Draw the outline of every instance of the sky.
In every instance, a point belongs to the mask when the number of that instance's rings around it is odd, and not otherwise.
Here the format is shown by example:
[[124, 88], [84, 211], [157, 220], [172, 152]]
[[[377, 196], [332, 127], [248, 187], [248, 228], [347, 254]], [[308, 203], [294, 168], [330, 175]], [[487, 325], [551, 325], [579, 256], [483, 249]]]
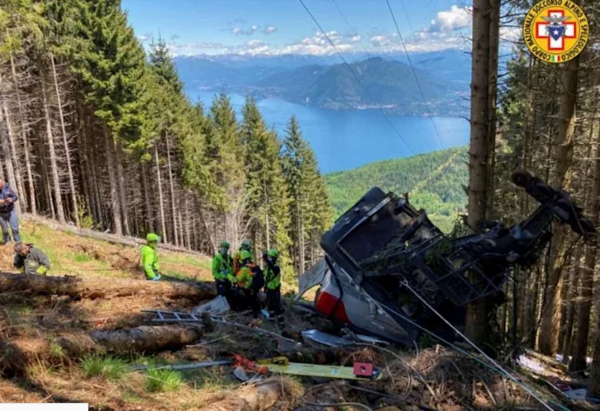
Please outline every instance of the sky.
[[[130, 23], [139, 39], [146, 45], [160, 36], [168, 43], [172, 54], [176, 56], [231, 54], [260, 55], [301, 54], [316, 55], [329, 55], [335, 52], [327, 37], [334, 43], [338, 51], [343, 53], [364, 52], [381, 54], [404, 50], [385, 0], [302, 0], [328, 35], [323, 34], [304, 8], [299, 0], [122, 0], [123, 7], [128, 13]], [[425, 52], [452, 49], [468, 50], [470, 46], [471, 8], [469, 0], [389, 0], [408, 52]], [[515, 33], [502, 33], [507, 37]]]

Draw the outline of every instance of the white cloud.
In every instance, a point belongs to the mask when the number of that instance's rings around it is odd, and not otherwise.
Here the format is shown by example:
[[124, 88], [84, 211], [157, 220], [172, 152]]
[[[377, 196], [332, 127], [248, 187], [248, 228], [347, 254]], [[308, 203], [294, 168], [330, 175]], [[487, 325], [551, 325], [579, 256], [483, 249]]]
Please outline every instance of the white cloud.
[[246, 48], [251, 49], [256, 49], [264, 46], [266, 44], [262, 41], [257, 39], [253, 39], [253, 40], [248, 41], [245, 45]]
[[279, 55], [284, 54], [322, 55], [329, 55], [335, 53], [336, 49], [340, 52], [354, 51], [356, 45], [362, 38], [358, 35], [345, 36], [335, 30], [333, 30], [326, 33], [326, 35], [321, 32], [316, 32], [314, 36], [306, 37], [295, 43], [287, 45], [281, 48], [275, 50], [271, 50], [271, 54]]
[[263, 33], [267, 35], [271, 34], [277, 31], [278, 29], [277, 27], [272, 25], [269, 25], [264, 28]]
[[459, 30], [470, 26], [472, 19], [472, 7], [461, 7], [454, 5], [448, 10], [437, 12], [436, 18], [431, 21], [430, 25], [427, 29], [427, 31], [431, 32], [450, 31]]
[[143, 43], [144, 42], [148, 41], [150, 37], [147, 35], [139, 35], [141, 36], [137, 36], [137, 39], [141, 42]]
[[249, 36], [255, 33], [259, 30], [259, 26], [257, 25], [251, 25], [249, 28], [245, 29], [241, 27], [235, 27], [230, 30], [230, 32], [236, 35], [240, 35]]
[[187, 43], [181, 44], [169, 43], [167, 46], [171, 55], [174, 56], [192, 56], [205, 53], [209, 51], [215, 54], [229, 53], [233, 51], [233, 49], [221, 43], [213, 42], [200, 42], [196, 43]]
[[[440, 11], [427, 27], [412, 34], [404, 38], [407, 52], [430, 52], [451, 49], [464, 49], [470, 47], [470, 43], [467, 38], [472, 22], [472, 8], [454, 5], [448, 10]], [[371, 45], [376, 50], [380, 52], [387, 52], [404, 51], [404, 47], [397, 33], [387, 34], [376, 34], [370, 38]]]

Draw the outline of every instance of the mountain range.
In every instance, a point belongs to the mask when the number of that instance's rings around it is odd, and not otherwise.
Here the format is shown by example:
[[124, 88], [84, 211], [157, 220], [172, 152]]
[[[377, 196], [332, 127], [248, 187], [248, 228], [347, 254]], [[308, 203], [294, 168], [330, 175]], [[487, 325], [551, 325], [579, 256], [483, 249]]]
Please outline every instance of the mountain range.
[[[251, 94], [258, 98], [280, 98], [291, 102], [332, 109], [381, 109], [395, 114], [461, 116], [465, 114], [464, 97], [469, 95], [470, 57], [454, 50], [434, 53], [417, 54], [411, 56], [412, 68], [404, 56], [371, 57], [366, 55], [354, 55], [348, 59], [348, 64], [335, 64], [334, 56], [247, 56], [233, 55], [178, 57], [175, 61], [181, 78], [189, 89], [200, 89], [247, 95]], [[415, 82], [415, 74], [419, 80]]]

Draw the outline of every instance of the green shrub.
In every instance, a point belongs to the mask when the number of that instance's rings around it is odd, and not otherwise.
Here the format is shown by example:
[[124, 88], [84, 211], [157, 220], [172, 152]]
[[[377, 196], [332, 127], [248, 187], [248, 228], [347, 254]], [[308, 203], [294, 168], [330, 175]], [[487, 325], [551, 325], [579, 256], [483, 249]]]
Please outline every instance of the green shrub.
[[150, 369], [146, 377], [145, 389], [149, 392], [166, 392], [177, 391], [183, 383], [181, 375], [176, 371], [164, 369]]
[[100, 377], [110, 380], [119, 380], [128, 372], [128, 366], [126, 362], [118, 358], [112, 357], [111, 356], [103, 357], [94, 355], [84, 358], [81, 362], [81, 366], [87, 378]]

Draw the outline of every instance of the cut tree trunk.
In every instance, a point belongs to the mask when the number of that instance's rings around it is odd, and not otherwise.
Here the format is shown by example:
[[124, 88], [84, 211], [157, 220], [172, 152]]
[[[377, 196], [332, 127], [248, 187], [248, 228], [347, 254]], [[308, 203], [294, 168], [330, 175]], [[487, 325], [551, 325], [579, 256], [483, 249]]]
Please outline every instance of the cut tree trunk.
[[249, 411], [258, 410], [260, 411], [270, 409], [280, 400], [285, 399], [281, 397], [291, 395], [290, 383], [283, 379], [273, 378], [255, 385], [249, 385], [231, 393], [221, 400], [197, 409], [199, 411]]
[[[28, 214], [22, 214], [21, 218], [45, 225], [54, 230], [59, 230], [71, 234], [75, 234], [79, 236], [107, 242], [113, 244], [135, 247], [137, 247], [146, 243], [146, 241], [142, 239], [128, 236], [120, 236], [108, 233], [105, 233], [88, 229], [78, 229], [66, 224], [62, 224], [41, 217]], [[168, 244], [161, 243], [157, 245], [161, 249], [176, 252], [182, 252], [188, 254], [192, 254], [202, 258], [203, 255], [197, 252], [178, 247]]]
[[62, 277], [52, 276], [40, 276], [0, 272], [0, 292], [26, 293], [30, 295], [67, 295], [72, 297], [94, 299], [132, 296], [141, 295], [154, 295], [173, 299], [180, 298], [186, 298], [197, 301], [211, 299], [216, 296], [216, 290], [213, 282], [176, 282], [167, 281], [151, 282], [144, 280], [93, 278], [82, 278], [67, 276]]
[[21, 339], [10, 341], [0, 344], [0, 351], [10, 355], [4, 355], [0, 361], [0, 366], [4, 369], [15, 371], [24, 370], [28, 364], [42, 362], [55, 362], [76, 359], [91, 354], [97, 354], [116, 353], [120, 354], [154, 352], [169, 349], [178, 349], [195, 342], [202, 336], [202, 326], [197, 324], [183, 326], [177, 325], [155, 326], [142, 326], [130, 329], [103, 331], [94, 331], [87, 333], [70, 333], [47, 339]]

